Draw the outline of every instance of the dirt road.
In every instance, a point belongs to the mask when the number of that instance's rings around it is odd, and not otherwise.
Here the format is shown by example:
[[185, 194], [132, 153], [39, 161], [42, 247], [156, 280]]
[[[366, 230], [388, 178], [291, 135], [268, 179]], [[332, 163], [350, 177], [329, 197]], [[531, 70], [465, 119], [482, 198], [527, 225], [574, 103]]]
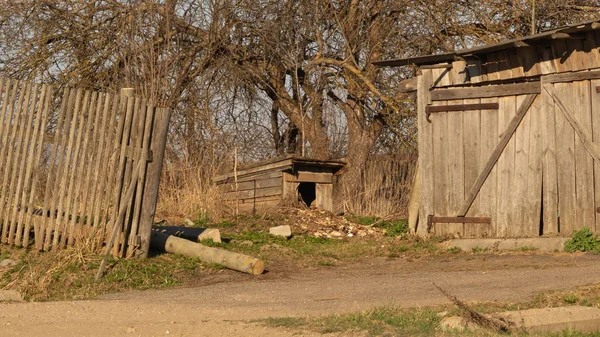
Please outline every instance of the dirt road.
[[593, 255], [449, 255], [412, 260], [407, 258], [393, 259], [377, 259], [372, 261], [311, 270], [271, 270], [268, 274], [255, 278], [229, 272], [200, 282], [197, 287], [163, 290], [155, 290], [106, 295], [94, 300], [65, 302], [29, 303], [0, 303], [0, 330], [2, 336], [249, 336], [292, 336], [295, 332], [269, 328], [245, 321], [270, 317], [303, 316], [350, 312], [388, 304], [404, 307], [424, 306], [447, 303], [446, 299], [433, 287], [432, 281], [464, 300], [501, 301], [523, 301], [541, 291], [565, 289], [600, 282], [600, 257]]

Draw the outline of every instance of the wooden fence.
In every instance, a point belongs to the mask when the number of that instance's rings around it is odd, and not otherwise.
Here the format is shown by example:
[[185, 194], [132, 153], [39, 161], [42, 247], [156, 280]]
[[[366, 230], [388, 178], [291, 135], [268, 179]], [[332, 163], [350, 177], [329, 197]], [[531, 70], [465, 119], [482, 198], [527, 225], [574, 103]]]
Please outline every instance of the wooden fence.
[[108, 242], [113, 231], [117, 234], [112, 254], [119, 256], [147, 255], [151, 228], [155, 210], [169, 119], [169, 109], [158, 108], [142, 98], [66, 88], [60, 95], [54, 95], [52, 86], [0, 78], [0, 193], [0, 241], [5, 244], [27, 247], [33, 245], [40, 250], [55, 250], [76, 244], [101, 245]]

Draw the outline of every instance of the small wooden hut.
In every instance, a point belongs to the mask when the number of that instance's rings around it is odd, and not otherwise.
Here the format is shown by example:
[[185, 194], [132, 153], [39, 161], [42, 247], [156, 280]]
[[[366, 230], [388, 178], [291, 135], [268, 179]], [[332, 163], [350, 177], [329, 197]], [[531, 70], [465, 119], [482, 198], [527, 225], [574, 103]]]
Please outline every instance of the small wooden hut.
[[449, 235], [460, 237], [513, 237], [570, 236], [573, 231], [586, 227], [600, 233], [600, 85], [600, 22], [591, 21], [487, 46], [443, 54], [377, 62], [377, 66], [418, 66], [417, 76], [401, 84], [406, 91], [416, 90], [418, 105], [419, 160], [420, 176], [417, 180], [420, 189], [417, 232], [422, 234]]
[[333, 211], [333, 192], [334, 176], [345, 164], [340, 161], [324, 161], [289, 156], [282, 159], [277, 159], [246, 167], [231, 173], [215, 177], [214, 181], [217, 185], [227, 206], [232, 212], [239, 211], [240, 213], [253, 214], [257, 212], [279, 207], [283, 205], [295, 205], [301, 202], [308, 206], [312, 206], [322, 210]]

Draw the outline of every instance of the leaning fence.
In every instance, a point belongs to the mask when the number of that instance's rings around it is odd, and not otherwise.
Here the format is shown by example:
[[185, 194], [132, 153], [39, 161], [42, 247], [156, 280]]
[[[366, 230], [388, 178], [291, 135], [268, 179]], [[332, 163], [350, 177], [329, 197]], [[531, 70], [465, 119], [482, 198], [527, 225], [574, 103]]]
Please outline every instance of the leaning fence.
[[38, 250], [55, 250], [76, 244], [101, 245], [108, 242], [112, 233], [116, 232], [116, 239], [111, 252], [117, 256], [146, 255], [148, 250], [152, 223], [155, 210], [169, 119], [169, 109], [155, 107], [150, 101], [137, 97], [67, 88], [55, 95], [52, 86], [0, 78], [0, 241], [5, 244], [27, 247], [34, 245]]

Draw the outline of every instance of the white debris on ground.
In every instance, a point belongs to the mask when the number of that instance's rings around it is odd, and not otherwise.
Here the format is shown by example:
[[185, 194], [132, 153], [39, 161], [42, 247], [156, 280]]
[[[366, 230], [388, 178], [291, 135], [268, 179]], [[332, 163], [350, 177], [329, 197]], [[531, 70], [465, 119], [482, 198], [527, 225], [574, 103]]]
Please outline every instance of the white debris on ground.
[[347, 238], [381, 237], [385, 234], [385, 230], [380, 228], [361, 225], [347, 220], [345, 217], [336, 215], [330, 212], [318, 210], [292, 209], [287, 212], [290, 216], [284, 221], [292, 227], [293, 234], [305, 234], [320, 238], [338, 239]]

